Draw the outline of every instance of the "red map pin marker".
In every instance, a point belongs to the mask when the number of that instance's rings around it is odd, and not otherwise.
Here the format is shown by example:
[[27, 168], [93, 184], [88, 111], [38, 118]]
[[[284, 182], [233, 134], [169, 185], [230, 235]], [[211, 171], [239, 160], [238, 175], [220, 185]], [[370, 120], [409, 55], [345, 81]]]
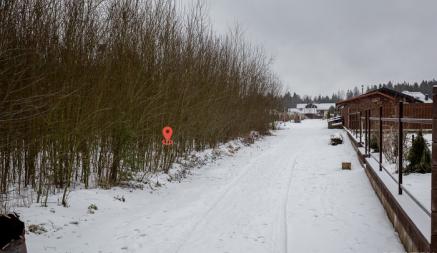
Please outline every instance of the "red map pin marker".
[[162, 129], [162, 133], [164, 137], [164, 139], [162, 141], [163, 145], [172, 145], [173, 143], [173, 141], [171, 139], [173, 132], [172, 128], [169, 126], [167, 126]]

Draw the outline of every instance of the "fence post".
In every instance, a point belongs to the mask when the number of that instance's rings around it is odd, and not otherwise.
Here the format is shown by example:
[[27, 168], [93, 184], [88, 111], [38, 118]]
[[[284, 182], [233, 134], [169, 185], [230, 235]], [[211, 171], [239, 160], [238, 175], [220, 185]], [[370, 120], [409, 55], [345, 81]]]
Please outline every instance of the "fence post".
[[359, 114], [359, 120], [360, 134], [360, 147], [362, 143], [362, 111], [360, 111]]
[[357, 115], [355, 111], [354, 120], [354, 128], [355, 132], [354, 130], [355, 136], [356, 139], [358, 135], [357, 128], [358, 130], [357, 119]]
[[367, 110], [367, 128], [366, 133], [367, 139], [366, 137], [367, 153], [367, 157], [371, 156], [370, 155], [370, 134], [369, 136], [370, 130], [370, 112], [371, 111]]
[[352, 134], [353, 134], [354, 129], [353, 114], [352, 112], [349, 118], [350, 118], [350, 129], [349, 129]]
[[379, 170], [382, 171], [383, 153], [383, 125], [382, 118], [383, 108], [384, 107], [380, 106], [379, 111]]
[[403, 116], [403, 102], [401, 101], [399, 102], [398, 115], [399, 122], [398, 125], [399, 130], [398, 137], [398, 177], [399, 175], [398, 182], [398, 189], [400, 196], [402, 193], [402, 182], [403, 162], [403, 124], [402, 120]]
[[367, 110], [367, 132], [366, 130], [367, 140], [366, 142], [367, 146], [367, 157], [371, 156], [370, 155], [370, 133], [369, 135], [370, 131], [370, 110]]
[[358, 114], [356, 111], [355, 118], [355, 137], [358, 138], [358, 125], [359, 123], [358, 118]]
[[364, 113], [364, 155], [367, 156], [367, 110], [365, 110]]
[[358, 126], [357, 122], [358, 124], [357, 120], [357, 116], [359, 115], [355, 114], [354, 117], [354, 128], [355, 132], [354, 130], [355, 134], [355, 138], [357, 138], [358, 134]]
[[437, 99], [437, 86], [433, 86], [433, 103], [432, 116], [433, 120], [432, 131], [432, 164], [431, 197], [431, 239], [430, 252], [437, 253], [437, 151], [437, 103], [435, 102]]
[[371, 154], [371, 146], [370, 148], [371, 142], [371, 127], [372, 125], [370, 117], [371, 119], [371, 109], [369, 109], [368, 112], [368, 155], [370, 158]]

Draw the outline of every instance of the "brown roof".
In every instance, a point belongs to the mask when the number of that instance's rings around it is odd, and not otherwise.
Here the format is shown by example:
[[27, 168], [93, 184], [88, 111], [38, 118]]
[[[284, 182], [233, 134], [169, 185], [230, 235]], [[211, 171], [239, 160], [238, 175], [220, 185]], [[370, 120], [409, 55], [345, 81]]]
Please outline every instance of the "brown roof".
[[386, 88], [381, 88], [376, 90], [370, 91], [366, 93], [359, 96], [352, 97], [352, 98], [337, 102], [336, 104], [337, 106], [339, 105], [346, 104], [353, 101], [373, 96], [382, 96], [389, 99], [394, 100], [398, 98], [402, 98], [411, 103], [422, 103], [422, 101], [418, 100], [415, 98], [406, 94], [393, 90]]

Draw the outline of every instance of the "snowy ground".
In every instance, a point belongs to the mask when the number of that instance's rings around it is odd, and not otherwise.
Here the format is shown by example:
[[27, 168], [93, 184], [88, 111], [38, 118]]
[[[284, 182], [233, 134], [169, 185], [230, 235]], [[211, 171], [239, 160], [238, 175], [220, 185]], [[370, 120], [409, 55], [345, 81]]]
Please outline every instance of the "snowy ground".
[[[39, 235], [33, 233], [27, 234], [28, 252], [188, 252], [192, 253], [219, 252], [404, 252], [400, 242], [380, 203], [372, 189], [349, 141], [344, 134], [345, 145], [328, 146], [330, 135], [339, 130], [326, 130], [326, 121], [308, 120], [300, 124], [287, 124], [280, 130], [249, 147], [244, 147], [235, 154], [223, 158], [192, 171], [192, 175], [178, 183], [168, 183], [156, 191], [119, 189], [105, 190], [81, 190], [70, 193], [70, 208], [62, 208], [53, 203], [46, 208], [34, 205], [30, 208], [22, 208], [18, 210], [27, 224], [43, 224], [48, 231]], [[352, 171], [340, 170], [342, 160], [352, 162]], [[93, 215], [87, 209], [90, 204], [95, 204], [98, 208]]]

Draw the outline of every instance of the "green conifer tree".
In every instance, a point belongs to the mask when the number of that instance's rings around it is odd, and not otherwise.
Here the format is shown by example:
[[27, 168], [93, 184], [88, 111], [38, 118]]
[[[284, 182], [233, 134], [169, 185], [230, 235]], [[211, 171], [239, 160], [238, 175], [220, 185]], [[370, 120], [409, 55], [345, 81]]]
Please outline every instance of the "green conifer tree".
[[421, 131], [420, 131], [417, 136], [414, 140], [411, 148], [408, 153], [407, 158], [409, 163], [404, 173], [427, 173], [431, 172], [431, 154], [429, 149], [426, 144], [425, 140]]
[[377, 136], [375, 135], [377, 134], [372, 134], [370, 140], [370, 147], [373, 151], [374, 152], [379, 152], [379, 141]]

